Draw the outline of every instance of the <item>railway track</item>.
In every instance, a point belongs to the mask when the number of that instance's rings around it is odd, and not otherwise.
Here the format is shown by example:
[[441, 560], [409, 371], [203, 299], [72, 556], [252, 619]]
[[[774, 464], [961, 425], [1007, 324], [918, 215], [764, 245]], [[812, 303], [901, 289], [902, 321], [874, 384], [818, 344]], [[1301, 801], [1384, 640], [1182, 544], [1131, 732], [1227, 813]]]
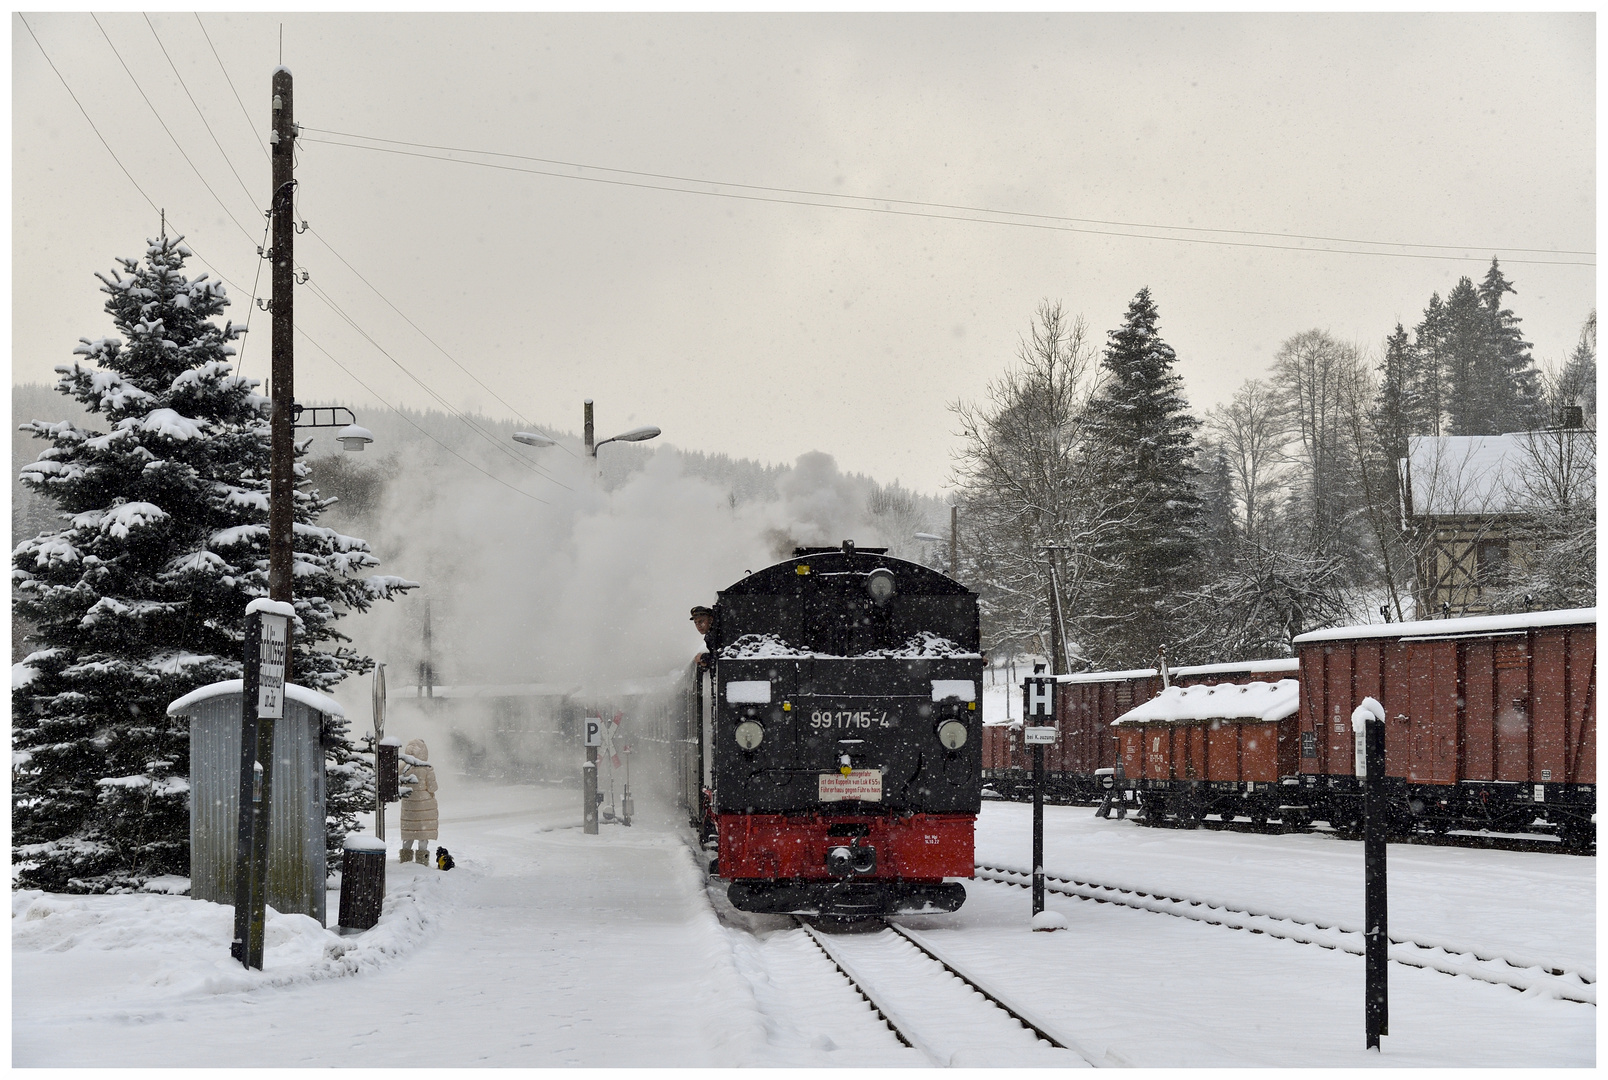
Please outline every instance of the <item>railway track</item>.
[[[1254, 911], [1201, 900], [1047, 874], [1045, 890], [1083, 900], [1114, 904], [1363, 956], [1365, 952], [1362, 927], [1306, 920], [1285, 915]], [[1464, 948], [1391, 936], [1390, 960], [1395, 963], [1474, 979], [1525, 991], [1539, 988], [1553, 997], [1596, 1006], [1595, 974], [1488, 951]], [[1031, 873], [1021, 869], [977, 864], [978, 879], [1031, 889]]]
[[962, 969], [925, 935], [892, 923], [872, 932], [829, 933], [798, 917], [796, 923], [884, 1021], [898, 1039], [939, 1066], [1030, 1065], [1072, 1067], [1123, 1063], [1108, 1051], [1098, 1058], [1022, 1003], [1010, 1001], [983, 979]]

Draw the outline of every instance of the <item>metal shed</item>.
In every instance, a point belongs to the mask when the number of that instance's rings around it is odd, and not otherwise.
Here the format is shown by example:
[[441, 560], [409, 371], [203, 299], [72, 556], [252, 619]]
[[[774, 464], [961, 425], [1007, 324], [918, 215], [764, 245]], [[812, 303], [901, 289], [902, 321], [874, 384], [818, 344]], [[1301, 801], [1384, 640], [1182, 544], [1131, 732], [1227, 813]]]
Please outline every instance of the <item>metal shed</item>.
[[[328, 717], [345, 715], [340, 705], [325, 695], [294, 684], [287, 684], [284, 717], [275, 722], [273, 776], [270, 811], [267, 904], [279, 912], [306, 914], [324, 924], [326, 914], [326, 876], [325, 749], [321, 738]], [[190, 722], [190, 788], [191, 897], [233, 905], [238, 830], [242, 679], [234, 679], [203, 686], [169, 705], [169, 716], [186, 716]]]

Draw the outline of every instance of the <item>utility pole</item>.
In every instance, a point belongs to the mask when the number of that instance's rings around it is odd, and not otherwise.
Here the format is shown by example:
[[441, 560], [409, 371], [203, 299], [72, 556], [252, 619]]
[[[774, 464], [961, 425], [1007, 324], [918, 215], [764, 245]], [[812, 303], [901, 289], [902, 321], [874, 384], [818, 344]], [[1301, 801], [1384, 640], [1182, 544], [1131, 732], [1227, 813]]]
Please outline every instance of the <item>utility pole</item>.
[[292, 603], [294, 451], [293, 430], [294, 380], [293, 371], [294, 203], [293, 161], [295, 133], [291, 72], [281, 66], [272, 74], [272, 130], [271, 265], [271, 376], [270, 563], [269, 584], [271, 600]]
[[1041, 549], [1047, 556], [1050, 626], [1049, 630], [1050, 650], [1050, 670], [1053, 675], [1067, 674], [1066, 668], [1065, 629], [1055, 563], [1055, 554], [1063, 549], [1056, 545], [1050, 545]]
[[271, 231], [271, 381], [269, 511], [269, 598], [254, 600], [247, 610], [242, 698], [240, 803], [237, 835], [235, 935], [230, 951], [245, 967], [262, 970], [263, 958], [276, 718], [283, 717], [283, 692], [291, 677], [294, 610], [292, 604], [294, 456], [293, 314], [294, 258], [293, 160], [295, 132], [291, 73], [281, 65], [272, 74], [272, 189], [270, 203]]

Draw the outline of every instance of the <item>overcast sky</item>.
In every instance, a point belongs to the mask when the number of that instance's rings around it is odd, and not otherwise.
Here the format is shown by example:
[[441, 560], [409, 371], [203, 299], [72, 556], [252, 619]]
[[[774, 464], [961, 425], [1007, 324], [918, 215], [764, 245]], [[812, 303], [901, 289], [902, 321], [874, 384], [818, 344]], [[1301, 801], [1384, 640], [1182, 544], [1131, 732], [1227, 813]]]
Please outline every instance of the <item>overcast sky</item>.
[[[1430, 297], [1501, 258], [1538, 361], [1561, 361], [1595, 302], [1595, 16], [1389, 15], [635, 15], [117, 15], [13, 15], [13, 381], [48, 381], [80, 337], [112, 333], [93, 276], [158, 233], [157, 207], [232, 288], [236, 321], [247, 317], [270, 174], [264, 149], [280, 30], [300, 124], [298, 261], [311, 276], [297, 296], [297, 398], [307, 404], [437, 404], [363, 334], [452, 406], [578, 431], [582, 398], [596, 398], [600, 438], [648, 422], [678, 446], [782, 462], [822, 449], [850, 470], [936, 492], [946, 484], [956, 440], [947, 402], [976, 398], [1011, 359], [1040, 299], [1062, 300], [1102, 344], [1139, 288], [1149, 286], [1197, 411], [1224, 401], [1245, 378], [1263, 374], [1283, 338], [1315, 326], [1374, 350], [1398, 320], [1411, 327]], [[266, 314], [255, 313], [244, 371], [265, 376], [270, 346]], [[451, 155], [500, 167], [438, 161], [441, 151], [402, 143], [520, 156]]]

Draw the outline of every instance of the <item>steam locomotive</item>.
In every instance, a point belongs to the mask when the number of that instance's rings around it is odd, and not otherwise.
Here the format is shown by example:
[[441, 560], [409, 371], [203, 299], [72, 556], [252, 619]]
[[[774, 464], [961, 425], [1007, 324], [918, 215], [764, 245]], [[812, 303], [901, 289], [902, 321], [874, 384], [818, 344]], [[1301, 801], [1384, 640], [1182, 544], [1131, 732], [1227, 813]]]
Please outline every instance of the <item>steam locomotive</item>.
[[738, 910], [848, 916], [956, 910], [966, 898], [963, 884], [945, 879], [973, 877], [974, 825], [980, 806], [982, 719], [978, 597], [939, 572], [847, 541], [839, 548], [797, 548], [793, 558], [753, 573], [718, 593], [707, 656], [688, 670], [680, 711], [680, 793], [692, 823], [716, 853], [713, 874], [729, 882], [728, 898]]

